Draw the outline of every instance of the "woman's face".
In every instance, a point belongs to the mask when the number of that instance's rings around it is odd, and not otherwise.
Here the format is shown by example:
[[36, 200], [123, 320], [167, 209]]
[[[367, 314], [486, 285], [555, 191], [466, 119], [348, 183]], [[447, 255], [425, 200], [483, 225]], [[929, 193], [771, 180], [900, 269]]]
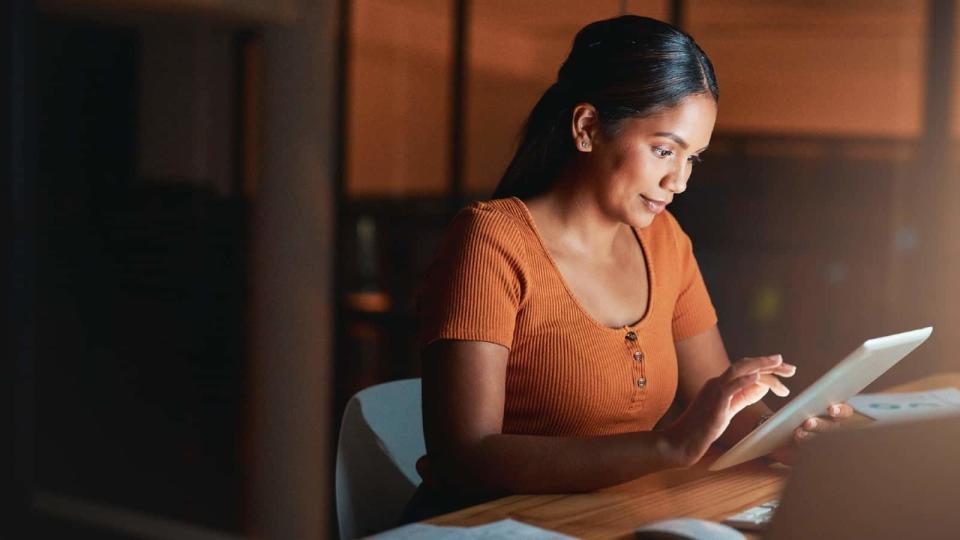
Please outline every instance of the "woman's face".
[[645, 227], [651, 224], [656, 215], [662, 212], [675, 196], [684, 191], [694, 165], [708, 145], [716, 119], [717, 109], [715, 100], [710, 95], [694, 95], [686, 98], [674, 107], [646, 117], [626, 119], [613, 136], [595, 138], [592, 150], [591, 171], [598, 201], [605, 212], [612, 218], [635, 227]]

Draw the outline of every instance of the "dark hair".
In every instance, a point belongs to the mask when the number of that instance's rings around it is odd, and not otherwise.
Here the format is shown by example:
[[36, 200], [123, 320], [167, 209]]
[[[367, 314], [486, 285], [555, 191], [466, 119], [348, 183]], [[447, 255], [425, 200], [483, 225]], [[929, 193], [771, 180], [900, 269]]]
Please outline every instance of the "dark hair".
[[558, 72], [557, 80], [536, 103], [525, 124], [517, 151], [495, 190], [494, 197], [531, 197], [547, 191], [575, 151], [569, 127], [573, 108], [580, 103], [589, 103], [597, 109], [601, 130], [612, 135], [624, 119], [649, 115], [674, 106], [688, 96], [708, 93], [718, 100], [719, 92], [712, 64], [703, 51], [689, 35], [671, 25], [651, 18], [628, 15], [591, 23], [577, 33], [570, 53]]

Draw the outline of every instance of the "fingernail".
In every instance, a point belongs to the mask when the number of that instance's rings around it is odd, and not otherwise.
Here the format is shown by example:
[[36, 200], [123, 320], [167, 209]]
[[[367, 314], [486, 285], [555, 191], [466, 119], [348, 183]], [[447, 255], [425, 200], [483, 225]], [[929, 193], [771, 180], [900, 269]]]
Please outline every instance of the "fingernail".
[[837, 405], [832, 405], [830, 408], [830, 414], [834, 416], [838, 416], [840, 413], [840, 407]]
[[783, 360], [781, 353], [774, 356], [774, 357], [777, 361], [782, 362]]
[[813, 429], [817, 426], [817, 421], [814, 419], [808, 419], [805, 423], [805, 427], [808, 429]]

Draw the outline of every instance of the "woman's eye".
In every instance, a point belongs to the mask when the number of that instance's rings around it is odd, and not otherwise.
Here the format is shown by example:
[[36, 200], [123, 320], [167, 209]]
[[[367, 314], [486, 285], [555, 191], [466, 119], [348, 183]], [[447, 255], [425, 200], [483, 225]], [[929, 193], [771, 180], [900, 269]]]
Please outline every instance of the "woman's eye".
[[662, 147], [654, 147], [653, 150], [656, 156], [663, 158], [671, 156], [673, 153], [672, 151], [666, 148]]

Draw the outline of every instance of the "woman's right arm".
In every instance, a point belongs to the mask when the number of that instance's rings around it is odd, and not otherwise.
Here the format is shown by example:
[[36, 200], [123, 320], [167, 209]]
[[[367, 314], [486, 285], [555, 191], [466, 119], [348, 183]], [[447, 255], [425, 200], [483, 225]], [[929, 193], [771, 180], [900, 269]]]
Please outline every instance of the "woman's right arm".
[[736, 363], [721, 376], [708, 382], [695, 402], [696, 412], [664, 430], [582, 438], [502, 434], [508, 349], [489, 342], [442, 340], [428, 346], [423, 353], [423, 409], [425, 438], [431, 473], [439, 488], [462, 494], [483, 494], [583, 492], [621, 483], [658, 470], [693, 465], [715, 439], [702, 434], [721, 433], [742, 403], [758, 401], [767, 388], [757, 384], [757, 372], [771, 368], [767, 359], [751, 359]]

